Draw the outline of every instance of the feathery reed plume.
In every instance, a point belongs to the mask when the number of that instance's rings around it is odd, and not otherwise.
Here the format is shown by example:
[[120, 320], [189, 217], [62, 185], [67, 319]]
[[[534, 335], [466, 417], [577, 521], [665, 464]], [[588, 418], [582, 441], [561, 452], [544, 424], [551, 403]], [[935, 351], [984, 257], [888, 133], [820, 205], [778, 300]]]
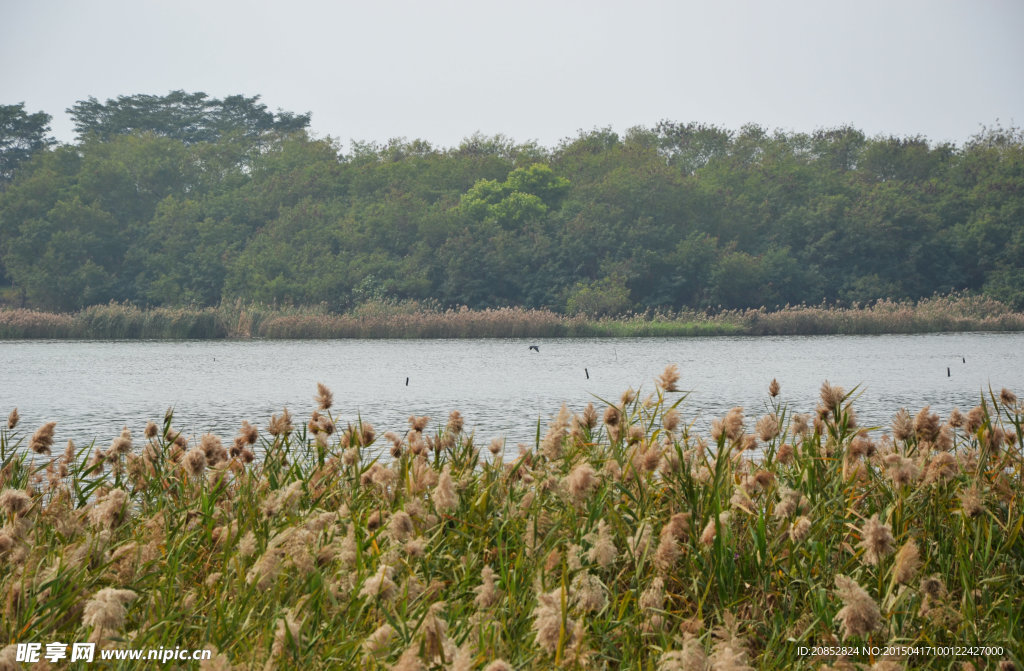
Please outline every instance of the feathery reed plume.
[[879, 521], [877, 512], [864, 525], [860, 530], [862, 539], [856, 546], [864, 550], [863, 560], [866, 564], [874, 566], [878, 564], [881, 559], [892, 553], [894, 540], [889, 526]]
[[591, 401], [584, 409], [582, 416], [582, 424], [591, 430], [597, 426], [599, 419], [597, 411]]
[[588, 463], [582, 463], [576, 465], [565, 479], [565, 485], [570, 495], [575, 503], [580, 504], [600, 485], [600, 481], [594, 468]]
[[738, 442], [743, 438], [744, 430], [743, 407], [733, 407], [725, 416], [722, 426], [724, 433], [729, 440], [733, 442]]
[[23, 667], [18, 659], [18, 645], [13, 643], [0, 649], [0, 671], [22, 671]]
[[681, 420], [681, 416], [679, 412], [676, 408], [672, 408], [662, 415], [662, 425], [665, 431], [671, 433], [675, 432], [678, 428]]
[[956, 477], [959, 471], [959, 468], [953, 455], [947, 452], [939, 452], [931, 457], [928, 461], [922, 478], [923, 484], [927, 485], [935, 483], [944, 483]]
[[563, 453], [563, 445], [570, 425], [571, 415], [566, 405], [563, 403], [557, 415], [549, 426], [541, 443], [542, 454], [550, 461], [555, 461], [561, 458]]
[[439, 514], [444, 514], [452, 512], [458, 507], [459, 500], [451, 474], [450, 464], [446, 464], [433, 491], [432, 498], [435, 508]]
[[647, 589], [642, 592], [638, 600], [638, 604], [646, 619], [643, 624], [643, 630], [654, 632], [662, 630], [665, 624], [664, 607], [665, 598], [664, 579], [659, 576], [653, 579]]
[[681, 650], [672, 650], [664, 652], [659, 659], [657, 671], [707, 671], [710, 667], [705, 651], [699, 640], [691, 632], [685, 632]]
[[203, 648], [211, 652], [211, 657], [208, 659], [204, 659], [200, 661], [198, 667], [199, 671], [232, 671], [232, 667], [226, 654], [220, 652], [216, 646], [209, 645]]
[[975, 483], [969, 487], [961, 489], [958, 493], [962, 511], [965, 516], [972, 518], [979, 516], [985, 509], [984, 501], [980, 491]]
[[420, 416], [410, 415], [408, 422], [412, 431], [419, 433], [423, 432], [429, 422], [429, 416]]
[[663, 574], [668, 574], [675, 566], [681, 554], [678, 541], [669, 525], [665, 525], [662, 529], [659, 536], [659, 542], [656, 550], [654, 554], [654, 563], [657, 570]]
[[945, 599], [947, 592], [946, 586], [941, 579], [940, 574], [933, 574], [933, 575], [922, 578], [919, 589], [921, 593], [935, 600]]
[[783, 443], [778, 449], [775, 456], [775, 460], [780, 464], [785, 465], [789, 465], [793, 462], [794, 454], [794, 447], [789, 443]]
[[773, 412], [760, 418], [755, 425], [755, 429], [760, 440], [767, 443], [777, 437], [780, 433], [780, 428], [778, 418]]
[[914, 432], [919, 442], [923, 442], [934, 443], [938, 437], [940, 428], [940, 419], [938, 415], [929, 412], [931, 406], [924, 406], [914, 418]]
[[881, 628], [883, 621], [879, 607], [869, 594], [855, 581], [845, 575], [839, 574], [835, 576], [836, 593], [844, 605], [835, 617], [835, 621], [839, 623], [843, 640], [852, 636], [858, 636], [862, 637]]
[[128, 494], [123, 489], [114, 489], [109, 492], [89, 510], [89, 520], [95, 527], [103, 529], [112, 529], [121, 524], [126, 519], [126, 505], [128, 501]]
[[727, 610], [723, 615], [723, 624], [713, 631], [715, 641], [712, 647], [712, 654], [709, 659], [712, 669], [724, 671], [755, 671], [748, 663], [749, 659], [748, 642], [739, 634], [739, 625], [734, 615]]
[[379, 599], [383, 601], [389, 601], [395, 598], [398, 592], [397, 586], [392, 579], [393, 569], [389, 565], [381, 564], [375, 574], [364, 581], [360, 595], [369, 599]]
[[832, 413], [834, 417], [838, 417], [841, 411], [841, 406], [846, 394], [845, 390], [841, 386], [832, 385], [826, 380], [822, 385], [820, 389], [820, 396], [823, 406]]
[[584, 540], [592, 545], [587, 554], [587, 559], [602, 568], [607, 568], [615, 562], [618, 553], [614, 541], [611, 528], [604, 519], [598, 521], [597, 532], [591, 532], [584, 536]]
[[611, 405], [606, 408], [603, 417], [603, 422], [610, 427], [615, 427], [619, 425], [621, 419], [622, 411], [616, 406]]
[[395, 664], [389, 667], [389, 671], [426, 671], [427, 667], [420, 658], [419, 653], [419, 646], [414, 643], [405, 649], [398, 659]]
[[972, 434], [976, 433], [981, 427], [985, 420], [986, 413], [984, 408], [980, 406], [976, 406], [969, 411], [965, 422], [965, 426], [967, 433]]
[[560, 640], [567, 643], [577, 638], [581, 635], [578, 624], [563, 611], [563, 602], [568, 601], [564, 597], [562, 589], [558, 588], [548, 593], [541, 592], [537, 594], [537, 603], [532, 614], [534, 619], [533, 628], [535, 632], [535, 643], [549, 655], [554, 656], [558, 650]]
[[294, 429], [292, 422], [292, 418], [287, 408], [284, 408], [280, 417], [277, 415], [272, 415], [270, 422], [267, 428], [268, 433], [274, 436], [279, 436], [291, 433]]
[[676, 392], [680, 391], [677, 385], [680, 378], [680, 373], [676, 364], [669, 364], [657, 379], [655, 384], [664, 392]]
[[303, 619], [297, 619], [292, 609], [288, 609], [277, 621], [270, 657], [264, 667], [265, 671], [272, 671], [277, 667], [272, 661], [281, 657], [288, 647], [301, 648], [301, 628], [303, 623]]
[[[326, 436], [332, 435], [336, 429], [335, 424], [328, 415], [321, 415], [318, 410], [314, 410], [311, 415], [308, 425], [308, 431], [315, 434], [320, 432]], [[351, 433], [351, 426], [348, 431]], [[342, 441], [348, 443], [351, 441]]]
[[372, 632], [363, 642], [362, 647], [364, 653], [367, 657], [374, 658], [383, 658], [390, 651], [392, 642], [397, 638], [397, 632], [391, 624], [385, 623]]
[[802, 438], [808, 434], [810, 430], [809, 421], [810, 417], [806, 414], [800, 413], [793, 416], [791, 426], [793, 434]]
[[809, 536], [812, 526], [812, 522], [807, 516], [801, 515], [795, 519], [791, 525], [788, 533], [791, 540], [795, 543], [802, 543]]
[[119, 589], [107, 587], [99, 590], [85, 603], [82, 618], [82, 625], [93, 627], [93, 632], [90, 637], [90, 642], [97, 642], [107, 637], [107, 633], [114, 633], [122, 627], [127, 613], [126, 604], [137, 598], [136, 592], [125, 589]]
[[403, 547], [405, 553], [411, 557], [422, 557], [426, 555], [427, 549], [427, 539], [420, 536], [419, 537], [408, 540]]
[[464, 423], [464, 419], [458, 410], [452, 410], [449, 415], [448, 421], [446, 427], [449, 432], [456, 434], [463, 432]]
[[371, 445], [375, 439], [376, 435], [376, 431], [372, 424], [366, 421], [362, 420], [359, 423], [358, 434], [360, 445], [365, 447]]
[[729, 511], [720, 512], [717, 517], [713, 516], [708, 521], [703, 530], [699, 541], [704, 545], [708, 546], [712, 545], [717, 533], [717, 527], [725, 527], [730, 517]]
[[202, 451], [205, 457], [207, 465], [212, 467], [223, 461], [228, 460], [228, 455], [219, 437], [211, 433], [207, 433], [200, 438], [199, 447]]
[[108, 450], [108, 454], [119, 455], [125, 455], [132, 451], [131, 433], [126, 426], [124, 427], [120, 435], [113, 440]]
[[439, 601], [432, 604], [428, 609], [428, 613], [422, 624], [423, 644], [424, 657], [428, 660], [433, 661], [451, 657], [453, 653], [445, 654], [448, 641], [446, 636], [448, 625], [441, 616], [446, 606], [445, 602]]
[[388, 527], [389, 533], [394, 540], [398, 542], [403, 542], [409, 539], [413, 534], [415, 530], [413, 521], [410, 515], [402, 509], [394, 513], [390, 519]]
[[15, 516], [19, 516], [29, 509], [32, 501], [30, 496], [21, 489], [5, 488], [0, 494], [0, 509], [4, 510], [8, 515]]
[[784, 485], [780, 485], [777, 493], [780, 500], [774, 511], [774, 516], [778, 518], [785, 518], [790, 516], [797, 511], [806, 512], [809, 505], [807, 498], [799, 491], [790, 489]]
[[513, 667], [507, 662], [501, 659], [497, 659], [489, 663], [482, 671], [515, 671]]
[[17, 406], [10, 411], [7, 422], [7, 426], [9, 430], [13, 430], [17, 425], [20, 419]]
[[949, 425], [943, 425], [939, 431], [935, 443], [935, 449], [946, 452], [953, 450], [953, 428]]
[[317, 382], [317, 392], [314, 398], [319, 409], [325, 411], [329, 410], [333, 404], [333, 392], [325, 385], [321, 382]]
[[580, 611], [597, 613], [602, 610], [608, 603], [606, 586], [598, 577], [587, 571], [581, 571], [574, 576], [570, 588], [570, 599], [574, 607]]
[[906, 441], [913, 433], [913, 421], [908, 412], [905, 408], [900, 408], [893, 417], [891, 423], [891, 427], [893, 431], [893, 437], [897, 440]]
[[883, 459], [888, 468], [888, 477], [898, 486], [904, 486], [916, 483], [920, 477], [920, 470], [916, 463], [911, 459], [896, 453], [887, 454]]
[[490, 566], [484, 566], [481, 572], [481, 584], [473, 589], [475, 595], [474, 602], [478, 609], [486, 609], [495, 605], [501, 597], [501, 591], [496, 587], [495, 580], [496, 574]]
[[53, 439], [56, 422], [52, 421], [40, 427], [32, 436], [30, 442], [30, 450], [38, 454], [43, 454], [50, 455], [54, 439]]
[[186, 473], [193, 478], [197, 478], [201, 477], [207, 464], [206, 455], [201, 447], [197, 446], [190, 449], [185, 455], [182, 461]]
[[893, 578], [898, 584], [909, 585], [915, 576], [920, 566], [920, 558], [918, 546], [912, 538], [902, 545], [895, 557], [893, 569]]
[[745, 489], [741, 487], [737, 487], [734, 491], [730, 499], [730, 506], [743, 511], [751, 515], [755, 514], [755, 510], [756, 506]]
[[669, 522], [662, 528], [662, 534], [669, 534], [678, 541], [681, 542], [686, 539], [690, 532], [690, 522], [693, 514], [689, 512], [675, 513], [671, 516]]
[[1000, 394], [1000, 401], [1004, 406], [1011, 407], [1015, 406], [1017, 402], [1017, 396], [1013, 392], [1006, 388], [1002, 388]]
[[777, 397], [780, 393], [781, 387], [779, 383], [774, 377], [769, 385], [769, 395], [773, 398]]

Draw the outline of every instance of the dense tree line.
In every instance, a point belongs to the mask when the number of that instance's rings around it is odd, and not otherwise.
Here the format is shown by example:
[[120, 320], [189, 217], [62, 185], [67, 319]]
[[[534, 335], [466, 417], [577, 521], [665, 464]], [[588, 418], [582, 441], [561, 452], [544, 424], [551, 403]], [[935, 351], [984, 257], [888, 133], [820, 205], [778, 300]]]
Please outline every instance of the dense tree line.
[[666, 122], [617, 134], [606, 128], [584, 131], [552, 148], [474, 134], [452, 149], [404, 139], [342, 146], [308, 134], [309, 115], [270, 112], [255, 98], [235, 96], [219, 100], [179, 91], [165, 96], [129, 96], [101, 103], [91, 98], [70, 108], [79, 141], [59, 146], [47, 137], [49, 116], [28, 113], [22, 105], [0, 106], [0, 263], [5, 302], [65, 311], [116, 300], [144, 306], [208, 305], [237, 300], [349, 309], [367, 301], [413, 299], [473, 307], [517, 305], [601, 314], [651, 308], [776, 306], [806, 302], [861, 303], [884, 297], [911, 298], [964, 289], [986, 293], [1024, 308], [1024, 136], [1019, 129], [987, 128], [962, 146], [932, 143], [922, 137], [868, 137], [851, 126], [801, 133]]

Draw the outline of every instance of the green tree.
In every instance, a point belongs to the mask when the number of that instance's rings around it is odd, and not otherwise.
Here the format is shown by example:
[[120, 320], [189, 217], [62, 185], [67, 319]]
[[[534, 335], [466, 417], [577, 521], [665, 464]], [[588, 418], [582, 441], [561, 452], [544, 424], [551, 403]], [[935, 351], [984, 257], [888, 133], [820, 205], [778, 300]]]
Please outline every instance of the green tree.
[[714, 304], [727, 308], [754, 308], [764, 305], [764, 275], [760, 259], [741, 251], [730, 251], [722, 256], [711, 273], [711, 299]]
[[74, 310], [88, 305], [122, 299], [115, 291], [119, 279], [118, 271], [125, 244], [114, 217], [94, 204], [88, 204], [75, 197], [69, 200], [59, 200], [42, 218], [23, 220], [8, 243], [5, 257], [8, 273], [15, 285], [23, 290], [33, 305], [56, 310]]
[[236, 95], [221, 99], [211, 98], [202, 92], [189, 93], [182, 90], [175, 90], [163, 96], [140, 94], [109, 99], [103, 104], [94, 97], [79, 101], [66, 110], [71, 117], [77, 134], [83, 139], [90, 136], [106, 140], [116, 135], [148, 132], [178, 140], [185, 143], [210, 142], [235, 134], [254, 139], [268, 132], [293, 132], [307, 129], [310, 121], [310, 114], [298, 115], [281, 111], [274, 113], [259, 101], [260, 96], [247, 97]]
[[691, 122], [685, 124], [664, 120], [656, 125], [654, 131], [657, 135], [658, 148], [666, 157], [670, 164], [678, 167], [687, 174], [693, 174], [713, 159], [727, 154], [733, 135], [732, 131], [712, 125]]
[[622, 276], [615, 274], [592, 282], [578, 282], [570, 291], [566, 301], [566, 312], [570, 314], [581, 314], [592, 317], [611, 316], [624, 313], [631, 307], [630, 293], [625, 280]]
[[0, 189], [14, 178], [15, 170], [36, 152], [55, 144], [55, 140], [49, 135], [51, 116], [41, 111], [30, 114], [26, 112], [24, 102], [13, 105], [0, 105]]

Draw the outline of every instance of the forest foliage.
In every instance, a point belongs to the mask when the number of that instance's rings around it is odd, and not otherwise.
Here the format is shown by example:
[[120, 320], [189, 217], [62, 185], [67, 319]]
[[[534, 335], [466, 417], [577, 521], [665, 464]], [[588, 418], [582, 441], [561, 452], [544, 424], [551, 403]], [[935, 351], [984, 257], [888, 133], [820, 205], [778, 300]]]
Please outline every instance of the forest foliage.
[[1019, 128], [986, 128], [961, 146], [915, 137], [870, 137], [853, 127], [820, 129], [809, 133], [664, 121], [618, 134], [607, 128], [582, 131], [553, 147], [476, 134], [449, 148], [404, 138], [348, 145], [309, 133], [309, 116], [269, 111], [257, 97], [232, 96], [221, 100], [179, 91], [163, 96], [127, 96], [101, 103], [93, 97], [69, 109], [79, 137], [74, 144], [56, 144], [46, 137], [48, 116], [17, 105], [1, 106], [0, 295], [9, 305], [67, 312], [114, 301], [141, 307], [203, 307], [238, 302], [320, 307], [336, 313], [374, 302], [431, 301], [446, 307], [494, 308], [516, 306], [598, 316], [648, 310], [772, 308], [800, 304], [864, 304], [880, 299], [914, 299], [958, 291], [983, 293], [1018, 309], [1024, 307], [1024, 135]]

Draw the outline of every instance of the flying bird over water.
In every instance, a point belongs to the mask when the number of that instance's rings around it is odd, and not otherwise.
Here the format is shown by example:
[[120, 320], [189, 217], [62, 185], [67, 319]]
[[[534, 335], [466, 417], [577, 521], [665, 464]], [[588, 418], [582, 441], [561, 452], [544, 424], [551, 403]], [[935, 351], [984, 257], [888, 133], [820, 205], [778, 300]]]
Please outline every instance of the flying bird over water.
[[536, 345], [532, 345], [528, 347], [530, 348], [528, 349], [535, 351], [539, 353], [539, 347]]

